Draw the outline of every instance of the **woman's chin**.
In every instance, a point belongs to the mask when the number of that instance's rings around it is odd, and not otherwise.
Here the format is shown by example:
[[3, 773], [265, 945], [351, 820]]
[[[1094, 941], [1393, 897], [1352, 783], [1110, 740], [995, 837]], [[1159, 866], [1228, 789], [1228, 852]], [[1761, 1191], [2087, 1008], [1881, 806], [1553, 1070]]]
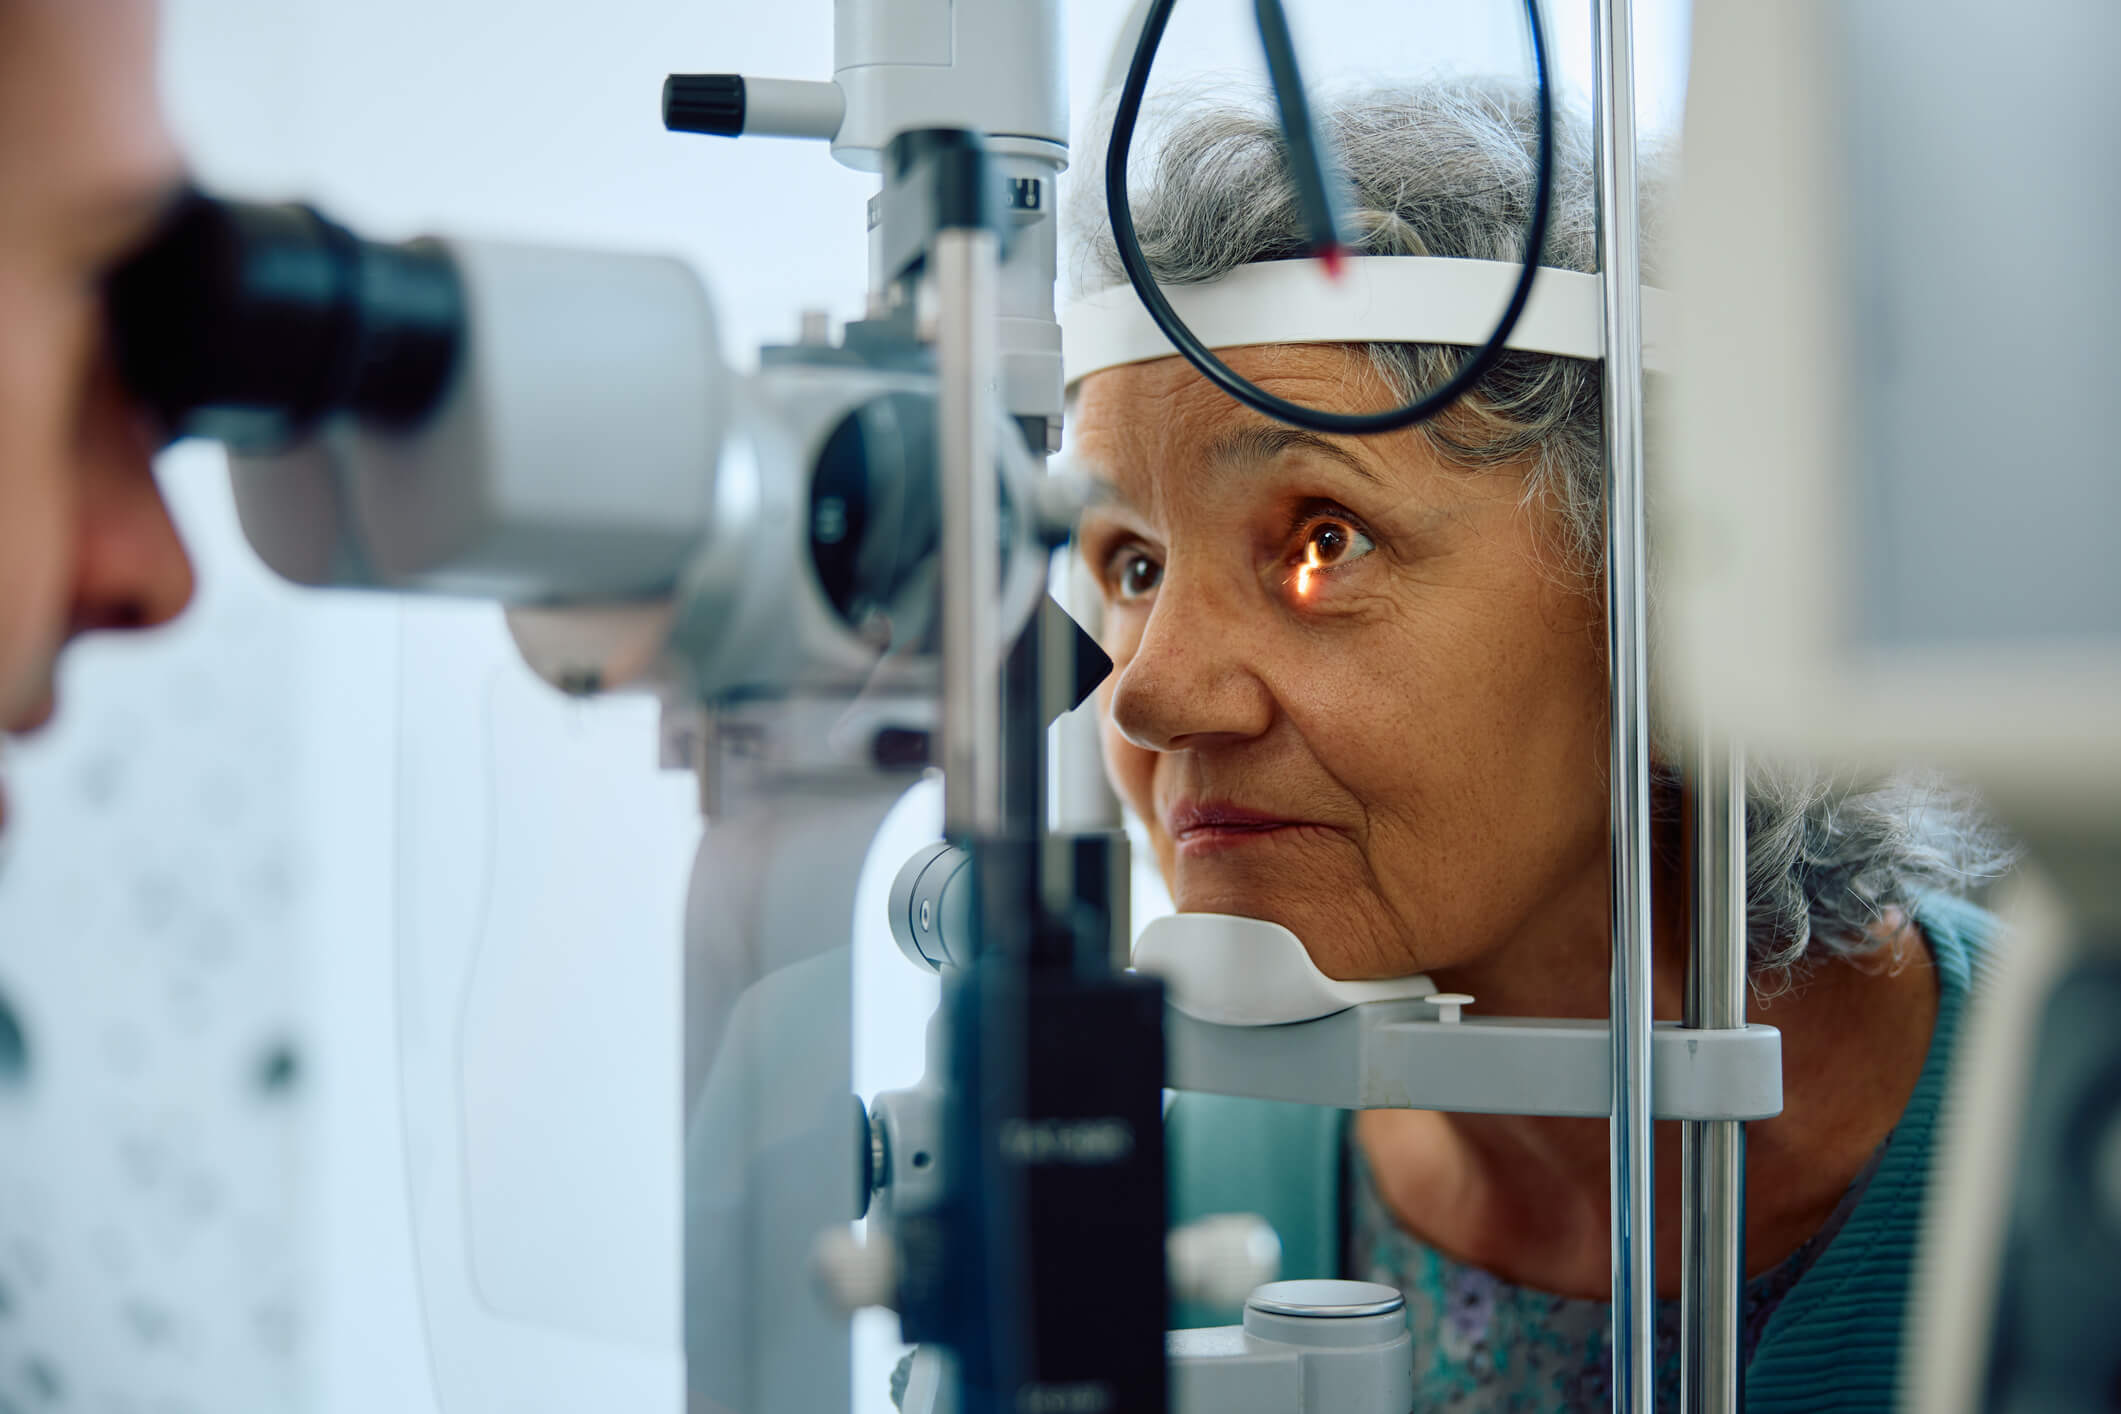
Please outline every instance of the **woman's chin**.
[[1304, 873], [1286, 873], [1277, 879], [1267, 870], [1239, 873], [1189, 871], [1181, 863], [1171, 897], [1179, 912], [1224, 914], [1276, 923], [1294, 933], [1322, 974], [1343, 981], [1404, 977], [1426, 970], [1409, 954], [1402, 928], [1388, 924], [1382, 901], [1344, 873], [1323, 867]]
[[1179, 885], [1173, 892], [1173, 904], [1179, 912], [1221, 914], [1262, 920], [1286, 927], [1310, 948], [1313, 934], [1347, 917], [1345, 902], [1338, 908], [1320, 890], [1276, 888], [1262, 880], [1188, 880], [1181, 868]]

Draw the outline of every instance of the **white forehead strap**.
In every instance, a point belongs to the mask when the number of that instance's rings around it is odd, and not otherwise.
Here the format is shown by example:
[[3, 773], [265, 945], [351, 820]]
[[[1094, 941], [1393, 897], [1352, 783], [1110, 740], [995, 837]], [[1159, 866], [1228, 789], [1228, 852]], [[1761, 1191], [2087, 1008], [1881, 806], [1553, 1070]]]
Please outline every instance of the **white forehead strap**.
[[[1203, 344], [1215, 350], [1266, 344], [1349, 343], [1422, 343], [1478, 347], [1490, 337], [1521, 273], [1520, 263], [1408, 256], [1364, 256], [1345, 260], [1339, 280], [1328, 280], [1319, 261], [1296, 259], [1245, 264], [1213, 282], [1162, 287], [1178, 316]], [[1176, 354], [1129, 284], [1123, 284], [1071, 302], [1062, 313], [1065, 380], [1070, 389], [1092, 372]], [[1603, 299], [1598, 275], [1541, 266], [1527, 304], [1506, 345], [1512, 349], [1598, 361], [1603, 355]], [[1644, 287], [1642, 309], [1644, 368], [1663, 372], [1670, 318], [1666, 291]]]

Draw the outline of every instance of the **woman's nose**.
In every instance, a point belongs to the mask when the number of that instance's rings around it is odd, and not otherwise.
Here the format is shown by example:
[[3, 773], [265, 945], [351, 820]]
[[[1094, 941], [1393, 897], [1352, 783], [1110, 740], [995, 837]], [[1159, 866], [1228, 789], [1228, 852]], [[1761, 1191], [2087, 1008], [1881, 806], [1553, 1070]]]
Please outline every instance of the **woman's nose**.
[[125, 392], [107, 358], [92, 379], [82, 410], [73, 471], [77, 491], [71, 624], [73, 632], [157, 626], [176, 617], [190, 601], [194, 587], [192, 566], [153, 475], [152, 462], [157, 440], [154, 428]]
[[1274, 718], [1273, 698], [1254, 666], [1263, 647], [1258, 630], [1214, 595], [1211, 586], [1191, 586], [1167, 580], [1131, 653], [1121, 654], [1109, 704], [1114, 724], [1127, 741], [1147, 750], [1170, 751], [1233, 744], [1265, 734]]

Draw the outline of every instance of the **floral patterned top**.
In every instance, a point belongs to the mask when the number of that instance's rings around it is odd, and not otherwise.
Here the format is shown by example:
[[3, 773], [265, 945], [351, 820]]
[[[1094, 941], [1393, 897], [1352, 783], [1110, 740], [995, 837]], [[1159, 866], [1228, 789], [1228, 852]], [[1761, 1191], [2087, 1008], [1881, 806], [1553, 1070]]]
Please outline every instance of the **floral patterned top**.
[[[1398, 1287], [1405, 1295], [1413, 1340], [1415, 1409], [1479, 1414], [1554, 1413], [1606, 1414], [1611, 1408], [1611, 1354], [1608, 1303], [1598, 1300], [1566, 1297], [1510, 1285], [1484, 1270], [1457, 1262], [1422, 1243], [1399, 1227], [1385, 1207], [1350, 1124], [1347, 1169], [1352, 1188], [1348, 1276]], [[1741, 1361], [1747, 1364], [1774, 1310], [1843, 1225], [1876, 1168], [1876, 1158], [1847, 1192], [1825, 1227], [1778, 1266], [1746, 1283], [1741, 1320]], [[1680, 1302], [1659, 1300], [1654, 1341], [1657, 1408], [1678, 1409], [1680, 1396]]]

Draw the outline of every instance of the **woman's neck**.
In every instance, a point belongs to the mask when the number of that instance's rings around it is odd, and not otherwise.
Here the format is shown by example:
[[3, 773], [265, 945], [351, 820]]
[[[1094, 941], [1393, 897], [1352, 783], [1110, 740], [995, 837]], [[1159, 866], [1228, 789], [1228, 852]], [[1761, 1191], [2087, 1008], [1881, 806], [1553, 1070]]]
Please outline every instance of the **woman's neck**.
[[[1898, 918], [1867, 957], [1816, 964], [1779, 996], [1749, 1002], [1749, 1018], [1782, 1030], [1784, 1111], [1747, 1127], [1747, 1270], [1754, 1274], [1777, 1265], [1820, 1228], [1896, 1123], [1919, 1078], [1935, 1018], [1938, 990], [1927, 949], [1909, 922]], [[1404, 1228], [1430, 1245], [1516, 1283], [1562, 1294], [1603, 1298], [1609, 1286], [1608, 1127], [1605, 1120], [1373, 1111], [1357, 1117], [1358, 1134], [1383, 1199]], [[1608, 1011], [1607, 922], [1603, 888], [1547, 915], [1555, 925], [1494, 960], [1433, 975], [1440, 987], [1473, 994], [1480, 1014], [1596, 1017]], [[1684, 894], [1672, 878], [1660, 877], [1654, 900], [1653, 1016], [1680, 1019], [1686, 975]], [[1679, 1125], [1661, 1122], [1656, 1128], [1656, 1256], [1660, 1294], [1678, 1294], [1680, 1217]]]

